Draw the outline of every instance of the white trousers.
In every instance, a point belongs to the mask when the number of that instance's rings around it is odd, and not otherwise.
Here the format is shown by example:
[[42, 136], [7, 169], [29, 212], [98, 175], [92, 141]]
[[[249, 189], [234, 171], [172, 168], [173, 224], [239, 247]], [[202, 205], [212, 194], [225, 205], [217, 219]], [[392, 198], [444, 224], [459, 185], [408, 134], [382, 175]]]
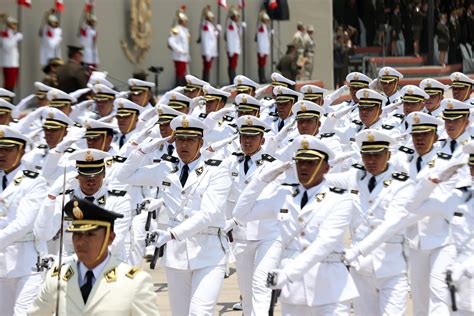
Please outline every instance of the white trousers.
[[[285, 316], [335, 316], [335, 315], [340, 316], [349, 315], [350, 311], [350, 301], [340, 302], [336, 303], [317, 306], [307, 306], [287, 304], [282, 303], [281, 310], [282, 315]], [[361, 315], [364, 316], [370, 316], [368, 315]]]
[[404, 274], [383, 278], [376, 278], [362, 275], [355, 271], [350, 271], [359, 292], [360, 296], [354, 299], [354, 307], [355, 315], [369, 316], [376, 315], [392, 316], [405, 315], [409, 289], [407, 276]]
[[408, 261], [410, 269], [410, 282], [412, 291], [413, 307], [413, 316], [444, 315], [449, 315], [450, 311], [450, 300], [449, 291], [445, 280], [447, 268], [452, 264], [456, 251], [454, 245], [448, 245], [442, 247], [430, 250], [409, 249], [409, 254]]
[[258, 241], [236, 240], [234, 247], [234, 254], [236, 258], [237, 279], [242, 296], [243, 315], [267, 315], [270, 307], [271, 291], [266, 285], [267, 276], [269, 271], [278, 267], [281, 255], [281, 242], [274, 240], [262, 240]]
[[216, 303], [217, 303], [224, 277], [225, 269], [225, 265], [217, 265], [194, 270], [180, 270], [166, 267], [166, 273], [168, 284], [169, 298], [172, 314], [177, 316], [186, 315], [200, 316], [205, 315], [213, 315]]
[[0, 278], [0, 315], [13, 315], [17, 316], [22, 315], [26, 315], [30, 306], [38, 294], [43, 281], [41, 273], [36, 273], [31, 275], [15, 278]]

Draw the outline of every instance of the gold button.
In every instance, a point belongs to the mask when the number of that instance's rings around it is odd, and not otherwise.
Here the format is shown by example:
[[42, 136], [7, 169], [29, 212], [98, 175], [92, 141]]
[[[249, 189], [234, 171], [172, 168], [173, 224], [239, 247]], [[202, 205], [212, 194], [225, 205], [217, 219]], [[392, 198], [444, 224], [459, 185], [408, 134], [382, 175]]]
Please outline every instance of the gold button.
[[301, 231], [300, 236], [304, 237], [302, 236], [305, 236], [305, 232], [302, 232]]

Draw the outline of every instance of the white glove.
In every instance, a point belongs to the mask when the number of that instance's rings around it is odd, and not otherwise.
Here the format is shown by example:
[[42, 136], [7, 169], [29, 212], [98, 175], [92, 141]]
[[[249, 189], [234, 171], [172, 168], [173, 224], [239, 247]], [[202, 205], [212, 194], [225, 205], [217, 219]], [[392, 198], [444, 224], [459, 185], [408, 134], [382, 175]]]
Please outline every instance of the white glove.
[[247, 23], [245, 22], [241, 22], [241, 27], [245, 29], [247, 27]]
[[164, 203], [164, 202], [163, 198], [156, 199], [152, 198], [147, 198], [143, 200], [145, 201], [143, 202], [148, 201], [149, 203], [147, 207], [147, 211], [149, 212], [158, 211]]
[[75, 177], [67, 179], [66, 178], [66, 183], [64, 187], [63, 182], [63, 178], [61, 175], [60, 179], [57, 180], [52, 184], [47, 193], [48, 196], [56, 197], [63, 192], [63, 187], [67, 188], [66, 189], [70, 187], [70, 185], [75, 179]]
[[226, 107], [214, 112], [210, 113], [207, 117], [213, 120], [218, 121], [223, 118], [227, 114], [235, 112], [235, 108], [231, 107]]
[[233, 228], [237, 226], [237, 224], [235, 220], [233, 219], [228, 219], [227, 221], [226, 219], [225, 225], [223, 229], [225, 233], [227, 233], [233, 229]]
[[368, 222], [371, 226], [376, 227], [383, 223], [385, 221], [374, 216], [368, 216], [367, 219]]
[[222, 26], [219, 24], [218, 25], [217, 23], [216, 28], [219, 32], [222, 32]]
[[292, 282], [284, 271], [285, 270], [278, 269], [274, 269], [269, 272], [269, 274], [274, 274], [274, 280], [273, 284], [270, 284], [267, 278], [267, 287], [271, 288], [272, 289], [280, 289], [287, 284]]
[[448, 180], [454, 175], [455, 175], [459, 168], [463, 167], [466, 163], [462, 162], [454, 160], [455, 161], [448, 163], [450, 164], [443, 165], [439, 168], [435, 168], [429, 177], [431, 181], [435, 183], [444, 182]]
[[387, 116], [389, 114], [401, 105], [403, 103], [400, 101], [398, 102], [392, 103], [388, 105], [383, 107], [382, 110], [381, 116]]
[[171, 234], [169, 230], [163, 230], [159, 229], [152, 232], [152, 233], [157, 235], [158, 236], [156, 240], [153, 244], [154, 246], [158, 248], [162, 246], [172, 239]]
[[296, 121], [296, 120], [289, 124], [285, 125], [274, 137], [274, 139], [276, 142], [280, 142], [282, 141], [288, 136], [289, 130], [290, 129], [293, 127]]
[[81, 112], [87, 109], [88, 109], [88, 107], [93, 105], [95, 101], [93, 100], [85, 100], [87, 101], [83, 101], [73, 106], [74, 113], [75, 112]]
[[140, 114], [139, 119], [143, 121], [149, 121], [147, 120], [151, 119], [156, 116], [156, 110], [155, 108], [151, 108], [147, 110]]
[[65, 137], [61, 142], [56, 145], [55, 150], [56, 152], [60, 153], [64, 153], [64, 151], [77, 141], [76, 139]]
[[329, 115], [330, 117], [339, 118], [337, 119], [342, 118], [348, 113], [352, 110], [353, 110], [353, 107], [351, 106], [346, 106], [339, 110], [331, 113]]
[[344, 251], [344, 263], [347, 265], [351, 265], [351, 263], [355, 261], [360, 254], [360, 251], [357, 246], [352, 247], [354, 248], [346, 249]]
[[130, 143], [134, 145], [138, 145], [142, 143], [149, 135], [150, 134], [153, 127], [152, 128], [148, 128], [144, 129], [133, 138], [129, 140]]
[[190, 103], [190, 113], [195, 107], [199, 107], [201, 108], [205, 106], [206, 102], [204, 97], [203, 96], [199, 96], [194, 98], [193, 98]]
[[288, 169], [289, 169], [292, 164], [292, 162], [287, 161], [285, 162], [275, 162], [264, 170], [258, 175], [258, 178], [262, 181], [266, 183], [269, 183], [276, 179], [278, 176]]
[[153, 140], [149, 142], [140, 144], [138, 148], [139, 151], [144, 154], [148, 154], [158, 149], [159, 146], [164, 143], [168, 141], [170, 137], [165, 137], [167, 138], [158, 138]]
[[238, 137], [239, 137], [239, 134], [236, 134], [232, 136], [222, 140], [215, 142], [208, 147], [207, 150], [213, 152], [214, 152], [228, 145], [229, 144]]
[[33, 111], [28, 114], [25, 118], [27, 117], [33, 121], [40, 118], [43, 114], [49, 110], [49, 107], [40, 107], [38, 108], [37, 108]]
[[328, 103], [327, 105], [329, 106], [337, 99], [343, 94], [349, 91], [349, 87], [345, 85], [343, 85], [332, 93], [328, 95], [324, 98], [324, 104]]

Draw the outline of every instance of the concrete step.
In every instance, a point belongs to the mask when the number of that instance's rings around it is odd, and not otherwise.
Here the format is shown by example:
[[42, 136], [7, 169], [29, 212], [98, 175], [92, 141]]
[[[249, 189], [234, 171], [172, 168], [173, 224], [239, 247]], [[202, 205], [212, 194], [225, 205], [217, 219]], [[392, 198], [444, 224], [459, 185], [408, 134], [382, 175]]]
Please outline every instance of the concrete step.
[[[410, 84], [413, 85], [417, 85], [424, 79], [428, 77], [412, 77], [410, 78], [405, 78], [401, 79], [399, 84], [402, 86]], [[434, 78], [444, 84], [449, 85], [451, 84], [451, 80], [449, 79], [449, 75], [445, 75], [447, 76], [435, 77]], [[474, 74], [469, 74], [468, 76], [472, 79], [474, 80]]]
[[458, 71], [462, 71], [462, 64], [454, 64], [452, 65], [448, 65], [444, 67], [440, 66], [431, 66], [409, 67], [396, 67], [394, 68], [403, 74], [405, 78], [421, 77], [425, 76], [426, 77], [432, 77], [434, 78], [439, 77], [448, 76], [452, 73]]
[[402, 57], [374, 57], [369, 59], [370, 63], [375, 64], [378, 68], [382, 68], [384, 66], [388, 66], [396, 68], [397, 67], [423, 66], [426, 62], [426, 58], [424, 57], [404, 56]]

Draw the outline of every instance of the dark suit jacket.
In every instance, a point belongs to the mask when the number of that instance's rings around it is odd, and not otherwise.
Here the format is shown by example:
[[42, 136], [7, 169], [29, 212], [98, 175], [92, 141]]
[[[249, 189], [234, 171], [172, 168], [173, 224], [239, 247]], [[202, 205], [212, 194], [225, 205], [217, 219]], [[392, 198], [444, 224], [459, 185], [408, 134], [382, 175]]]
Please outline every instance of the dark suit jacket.
[[71, 60], [69, 60], [66, 64], [59, 67], [57, 71], [57, 77], [58, 81], [59, 89], [67, 93], [69, 93], [86, 87], [88, 79], [85, 70], [83, 66]]

